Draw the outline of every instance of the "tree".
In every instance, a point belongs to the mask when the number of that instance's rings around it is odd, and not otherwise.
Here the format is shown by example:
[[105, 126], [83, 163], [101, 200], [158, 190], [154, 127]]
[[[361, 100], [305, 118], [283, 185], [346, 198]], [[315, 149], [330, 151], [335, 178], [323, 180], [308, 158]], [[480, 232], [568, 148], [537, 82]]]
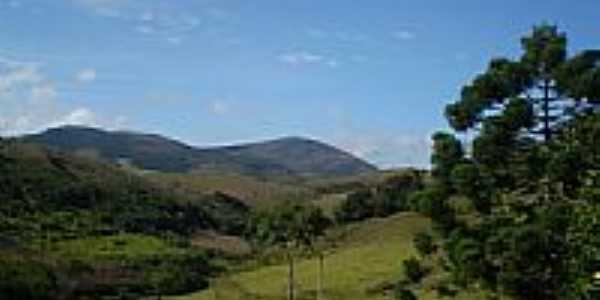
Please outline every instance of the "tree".
[[426, 232], [421, 232], [414, 235], [413, 239], [413, 243], [415, 248], [419, 254], [423, 257], [431, 254], [435, 250], [435, 246], [433, 242], [433, 238], [432, 235]]
[[[567, 37], [554, 26], [544, 24], [533, 28], [532, 32], [521, 40], [523, 54], [516, 59], [496, 58], [491, 60], [486, 70], [461, 89], [459, 100], [448, 105], [444, 112], [450, 126], [459, 134], [469, 131], [476, 133], [468, 154], [461, 153], [463, 146], [451, 133], [434, 135], [433, 173], [436, 184], [447, 187], [445, 199], [454, 194], [461, 194], [472, 199], [477, 210], [484, 213], [454, 228], [444, 244], [455, 282], [465, 286], [476, 282], [500, 294], [508, 294], [516, 299], [584, 299], [589, 290], [593, 273], [598, 271], [600, 247], [597, 236], [598, 202], [597, 175], [600, 171], [600, 66], [600, 50], [590, 50], [571, 56], [567, 52]], [[431, 216], [438, 215], [444, 205], [429, 205]]]
[[338, 223], [346, 223], [358, 221], [373, 217], [375, 213], [375, 207], [372, 199], [374, 194], [368, 189], [362, 189], [357, 191], [350, 193], [335, 211], [335, 218]]
[[465, 159], [465, 160], [454, 167], [451, 173], [451, 179], [453, 190], [457, 193], [468, 197], [472, 202], [476, 210], [482, 213], [488, 213], [490, 208], [490, 185], [489, 180], [487, 177], [474, 162]]
[[412, 257], [403, 261], [403, 267], [404, 273], [406, 277], [410, 282], [415, 283], [419, 283], [424, 276], [425, 276], [426, 272], [421, 263], [417, 258]]
[[432, 136], [433, 144], [433, 153], [431, 158], [432, 168], [432, 174], [437, 181], [445, 188], [450, 188], [451, 184], [451, 173], [455, 165], [459, 163], [463, 159], [464, 153], [461, 142], [452, 134], [441, 132], [437, 132]]
[[417, 300], [417, 298], [412, 291], [403, 287], [399, 285], [394, 290], [394, 295], [395, 299], [400, 300]]
[[559, 128], [574, 115], [593, 108], [599, 104], [600, 71], [598, 65], [600, 58], [598, 51], [586, 51], [571, 58], [567, 56], [567, 37], [554, 26], [542, 25], [534, 27], [532, 34], [522, 38], [521, 45], [524, 53], [519, 59], [497, 58], [491, 61], [486, 71], [479, 75], [469, 84], [463, 87], [458, 101], [448, 105], [445, 110], [445, 114], [451, 127], [459, 132], [474, 130], [480, 132], [473, 144], [473, 156], [478, 163], [494, 171], [497, 186], [513, 187], [517, 176], [509, 171], [515, 164], [522, 164], [523, 152], [531, 152], [537, 145], [531, 141], [541, 140], [546, 144], [552, 141]]
[[11, 257], [2, 257], [0, 260], [0, 299], [33, 299], [48, 300], [57, 298], [58, 292], [57, 280], [56, 276], [49, 267], [39, 262], [22, 260]]
[[294, 251], [307, 249], [311, 250], [317, 238], [323, 235], [325, 230], [331, 223], [320, 208], [312, 205], [304, 205], [293, 203], [287, 203], [272, 210], [258, 214], [250, 221], [248, 232], [249, 237], [259, 244], [266, 245], [278, 245], [283, 246], [287, 250], [288, 268], [288, 299], [293, 300], [295, 296], [294, 286]]

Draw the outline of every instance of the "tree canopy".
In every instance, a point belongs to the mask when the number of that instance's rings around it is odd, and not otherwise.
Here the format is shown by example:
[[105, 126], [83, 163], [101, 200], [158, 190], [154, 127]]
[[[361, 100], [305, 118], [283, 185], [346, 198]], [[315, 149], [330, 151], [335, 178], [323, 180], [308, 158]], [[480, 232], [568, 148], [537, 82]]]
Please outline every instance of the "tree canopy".
[[[475, 132], [472, 144], [464, 144], [452, 133], [437, 133], [433, 137], [432, 173], [435, 180], [428, 193], [422, 192], [431, 207], [444, 207], [443, 213], [431, 214], [436, 222], [443, 225], [448, 262], [455, 284], [466, 286], [477, 283], [496, 294], [507, 294], [517, 299], [587, 299], [592, 285], [592, 273], [599, 271], [600, 253], [598, 239], [600, 211], [598, 180], [600, 171], [600, 50], [585, 50], [569, 56], [567, 35], [554, 26], [543, 24], [521, 39], [522, 55], [515, 59], [501, 57], [492, 59], [486, 70], [461, 89], [459, 99], [446, 107], [444, 112], [450, 126], [456, 133]], [[462, 216], [453, 211], [453, 195], [460, 195], [472, 200], [475, 213], [469, 216]]]

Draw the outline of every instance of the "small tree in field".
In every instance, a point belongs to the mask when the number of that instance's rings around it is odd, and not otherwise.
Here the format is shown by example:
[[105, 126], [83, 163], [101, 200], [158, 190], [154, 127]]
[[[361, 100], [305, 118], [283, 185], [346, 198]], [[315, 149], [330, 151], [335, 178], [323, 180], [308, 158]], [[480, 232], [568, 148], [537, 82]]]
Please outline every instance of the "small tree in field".
[[325, 230], [332, 222], [325, 216], [320, 208], [311, 205], [287, 204], [275, 208], [271, 211], [257, 215], [251, 222], [249, 230], [249, 235], [259, 243], [267, 246], [274, 245], [283, 246], [287, 252], [287, 257], [289, 269], [288, 276], [288, 299], [292, 300], [295, 296], [294, 274], [294, 252], [299, 250], [312, 249], [315, 242], [318, 237], [323, 235]]
[[407, 259], [403, 261], [404, 275], [405, 273], [406, 278], [412, 282], [412, 283], [416, 283], [420, 282], [423, 277], [424, 277], [426, 272], [421, 263], [419, 260], [413, 257], [414, 258]]
[[430, 233], [424, 232], [420, 232], [415, 235], [413, 239], [413, 243], [415, 248], [419, 254], [423, 257], [430, 255], [434, 250], [435, 246], [433, 242], [433, 238]]
[[394, 295], [395, 299], [400, 300], [417, 300], [417, 298], [412, 291], [403, 287], [399, 286], [394, 290]]

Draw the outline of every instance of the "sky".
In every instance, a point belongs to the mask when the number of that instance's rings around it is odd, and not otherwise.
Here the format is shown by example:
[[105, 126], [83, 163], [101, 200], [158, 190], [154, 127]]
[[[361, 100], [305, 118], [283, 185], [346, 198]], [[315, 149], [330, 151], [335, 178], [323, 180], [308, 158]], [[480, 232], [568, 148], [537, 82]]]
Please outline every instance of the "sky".
[[591, 48], [600, 48], [600, 0], [515, 0], [493, 1], [457, 0], [373, 0], [369, 1], [323, 0], [0, 0], [0, 135], [13, 136], [70, 124], [162, 134], [198, 146], [224, 145], [290, 136], [314, 138], [342, 148], [383, 168], [428, 165], [431, 133], [448, 128], [443, 116], [444, 105], [455, 100], [461, 87], [484, 69], [490, 58], [501, 56], [516, 58], [520, 53], [519, 39], [536, 24], [550, 22], [569, 34], [571, 53]]

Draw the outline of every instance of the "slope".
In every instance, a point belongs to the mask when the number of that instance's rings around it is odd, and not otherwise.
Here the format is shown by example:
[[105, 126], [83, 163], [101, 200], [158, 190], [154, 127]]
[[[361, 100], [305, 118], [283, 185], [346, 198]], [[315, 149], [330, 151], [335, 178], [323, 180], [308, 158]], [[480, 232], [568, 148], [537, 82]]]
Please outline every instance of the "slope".
[[[329, 252], [325, 257], [324, 294], [327, 300], [337, 300], [392, 299], [380, 290], [401, 278], [401, 261], [415, 254], [412, 244], [413, 234], [430, 228], [430, 220], [412, 213], [402, 213], [386, 219], [375, 219], [354, 225], [344, 230], [336, 248]], [[232, 274], [214, 282], [212, 289], [194, 294], [172, 298], [172, 300], [204, 300], [255, 299], [259, 300], [276, 299], [285, 299], [287, 272], [287, 264], [280, 264]], [[298, 299], [315, 299], [315, 288], [317, 281], [318, 263], [316, 259], [303, 259], [296, 264], [296, 273], [298, 292]], [[436, 299], [434, 291], [422, 291], [419, 299]], [[457, 299], [479, 299], [474, 295], [460, 294]]]

